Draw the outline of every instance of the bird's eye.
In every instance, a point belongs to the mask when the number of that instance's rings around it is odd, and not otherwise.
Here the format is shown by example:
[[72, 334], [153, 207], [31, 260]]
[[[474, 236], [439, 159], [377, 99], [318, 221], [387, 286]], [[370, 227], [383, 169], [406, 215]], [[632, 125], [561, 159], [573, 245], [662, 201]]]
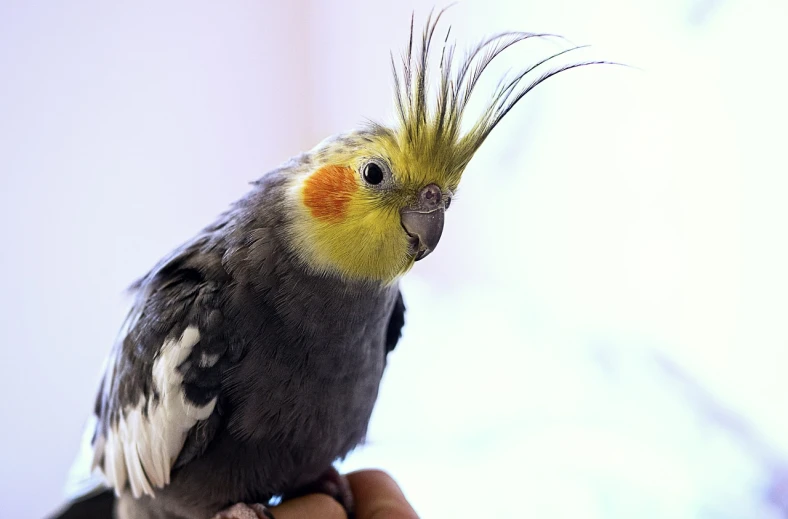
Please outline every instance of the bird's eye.
[[384, 173], [382, 167], [378, 164], [374, 162], [369, 162], [364, 166], [363, 173], [363, 177], [366, 182], [371, 185], [377, 185], [381, 183], [384, 179]]
[[451, 204], [452, 199], [450, 196], [446, 196], [445, 199], [445, 210], [448, 210]]

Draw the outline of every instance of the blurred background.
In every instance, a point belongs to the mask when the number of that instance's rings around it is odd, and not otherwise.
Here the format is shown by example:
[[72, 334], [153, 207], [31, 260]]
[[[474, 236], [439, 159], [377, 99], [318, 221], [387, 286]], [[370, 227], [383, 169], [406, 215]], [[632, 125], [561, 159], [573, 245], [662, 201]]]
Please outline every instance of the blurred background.
[[[423, 517], [678, 518], [788, 518], [788, 254], [787, 77], [784, 70], [788, 5], [782, 0], [530, 0], [464, 0], [445, 15], [462, 50], [489, 33], [507, 30], [552, 32], [594, 47], [577, 56], [619, 60], [639, 68], [593, 67], [561, 74], [530, 93], [496, 130], [468, 168], [439, 249], [404, 281], [408, 326], [386, 374], [367, 445], [350, 456], [342, 468], [379, 466], [393, 473]], [[393, 114], [389, 51], [404, 49], [412, 10], [420, 27], [433, 4], [427, 1], [159, 2], [0, 2], [0, 316], [0, 517], [41, 518], [61, 504], [61, 491], [96, 391], [100, 367], [127, 310], [124, 287], [246, 191], [248, 182], [330, 134], [353, 128], [367, 118], [388, 122]], [[558, 45], [534, 42], [501, 60], [499, 72], [529, 63]]]

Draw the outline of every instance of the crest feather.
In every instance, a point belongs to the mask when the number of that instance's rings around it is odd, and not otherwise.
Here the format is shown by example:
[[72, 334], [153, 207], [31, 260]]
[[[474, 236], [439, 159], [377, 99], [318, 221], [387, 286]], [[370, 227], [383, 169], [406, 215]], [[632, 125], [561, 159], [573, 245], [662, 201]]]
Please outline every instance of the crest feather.
[[469, 51], [454, 70], [456, 43], [450, 43], [451, 25], [446, 31], [440, 57], [440, 78], [433, 108], [428, 101], [429, 85], [429, 61], [432, 43], [439, 22], [448, 7], [439, 11], [435, 17], [432, 11], [427, 20], [418, 49], [414, 49], [414, 17], [411, 17], [410, 37], [406, 53], [402, 58], [401, 73], [392, 54], [391, 59], [395, 91], [395, 103], [400, 126], [400, 144], [408, 146], [410, 152], [420, 157], [435, 156], [443, 158], [444, 167], [449, 166], [448, 174], [458, 182], [462, 172], [475, 153], [491, 132], [525, 95], [546, 80], [564, 71], [595, 64], [617, 64], [609, 61], [579, 61], [549, 69], [532, 79], [536, 69], [559, 57], [588, 46], [573, 46], [555, 53], [527, 67], [512, 77], [503, 76], [481, 115], [465, 134], [461, 134], [461, 125], [467, 105], [480, 79], [489, 65], [506, 50], [521, 42], [534, 38], [562, 38], [554, 34], [519, 32], [503, 32], [484, 39]]

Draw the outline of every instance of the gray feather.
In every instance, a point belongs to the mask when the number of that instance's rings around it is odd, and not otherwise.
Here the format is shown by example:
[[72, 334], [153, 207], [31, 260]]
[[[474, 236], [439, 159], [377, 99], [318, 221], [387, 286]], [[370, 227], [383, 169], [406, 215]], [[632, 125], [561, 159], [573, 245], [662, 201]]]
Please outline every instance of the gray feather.
[[136, 297], [125, 335], [115, 348], [96, 405], [98, 439], [116, 429], [125, 410], [144, 401], [143, 410], [154, 409], [161, 396], [153, 372], [166, 342], [177, 340], [190, 325], [199, 330], [199, 339], [176, 368], [186, 404], [199, 407], [211, 404], [211, 413], [191, 426], [172, 466], [168, 485], [155, 489], [155, 500], [146, 495], [136, 499], [124, 487], [119, 506], [120, 513], [136, 517], [170, 516], [207, 517], [234, 502], [261, 502], [310, 484], [364, 439], [388, 353], [397, 342], [404, 320], [404, 306], [397, 286], [382, 286], [311, 274], [296, 258], [282, 235], [288, 212], [284, 206], [284, 187], [288, 169], [275, 170], [256, 183], [252, 191], [209, 227], [165, 259], [132, 287]]

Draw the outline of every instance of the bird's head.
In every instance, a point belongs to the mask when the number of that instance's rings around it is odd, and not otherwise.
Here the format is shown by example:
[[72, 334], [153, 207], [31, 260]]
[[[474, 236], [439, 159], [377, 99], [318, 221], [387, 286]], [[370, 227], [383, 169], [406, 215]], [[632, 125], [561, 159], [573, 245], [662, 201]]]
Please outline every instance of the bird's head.
[[548, 35], [517, 32], [502, 33], [481, 41], [454, 67], [454, 45], [444, 45], [440, 57], [440, 76], [435, 102], [429, 102], [428, 74], [431, 42], [442, 11], [433, 19], [428, 19], [419, 48], [415, 50], [412, 20], [410, 41], [400, 71], [392, 55], [398, 122], [392, 127], [373, 123], [363, 129], [327, 139], [306, 155], [306, 167], [290, 189], [297, 215], [292, 221], [289, 233], [302, 260], [316, 271], [337, 274], [346, 279], [391, 283], [435, 249], [443, 231], [445, 216], [468, 163], [495, 126], [529, 91], [548, 78], [568, 69], [599, 62], [578, 62], [548, 70], [532, 80], [531, 72], [554, 58], [581, 47], [574, 47], [558, 52], [514, 75], [503, 79], [479, 119], [464, 133], [460, 127], [468, 100], [484, 70], [501, 52], [519, 42]]

